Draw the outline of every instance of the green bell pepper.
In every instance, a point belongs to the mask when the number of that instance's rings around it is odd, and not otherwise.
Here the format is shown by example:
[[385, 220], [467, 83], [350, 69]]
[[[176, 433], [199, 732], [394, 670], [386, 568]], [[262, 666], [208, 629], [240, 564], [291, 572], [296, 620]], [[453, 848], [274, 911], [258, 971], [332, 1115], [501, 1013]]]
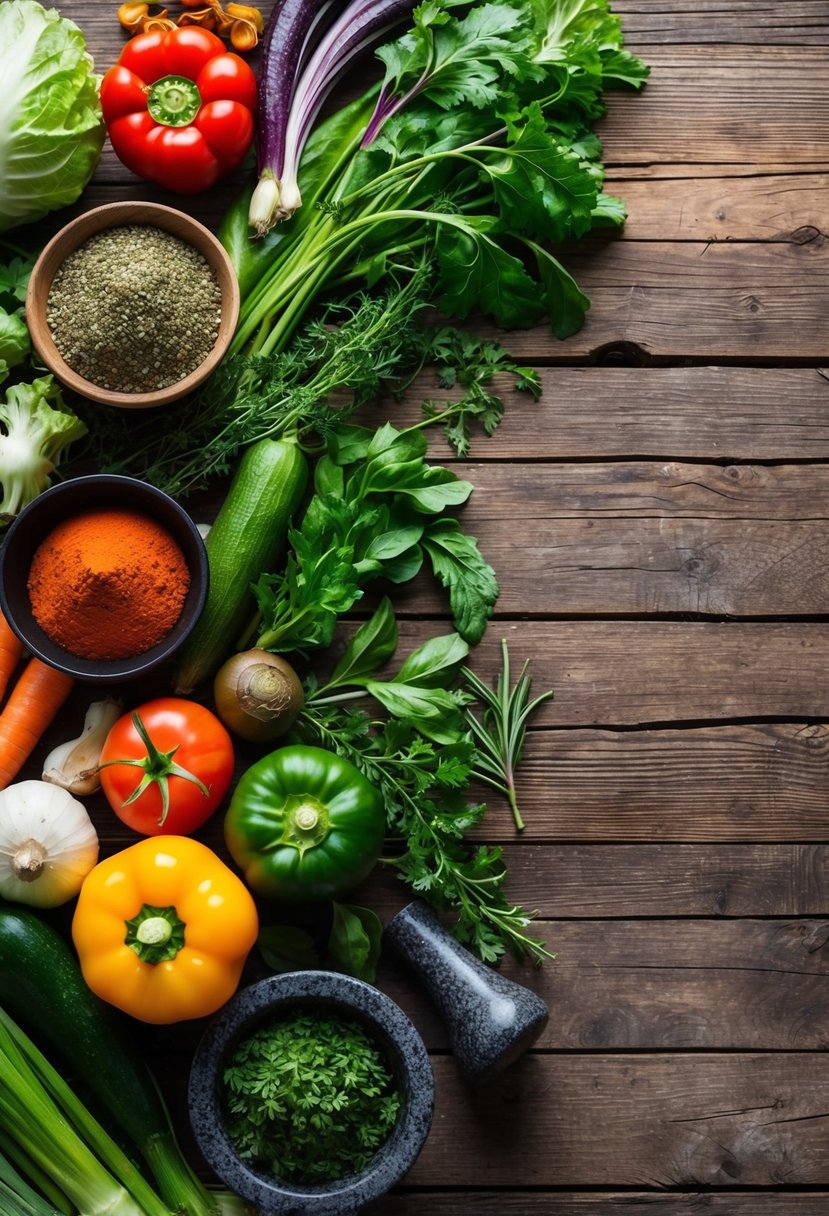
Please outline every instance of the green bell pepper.
[[385, 830], [385, 808], [380, 794], [354, 766], [331, 751], [311, 746], [291, 745], [276, 750], [250, 766], [237, 784], [224, 822], [226, 845], [252, 891], [265, 897], [291, 902], [336, 899], [355, 887], [372, 869], [380, 854]]

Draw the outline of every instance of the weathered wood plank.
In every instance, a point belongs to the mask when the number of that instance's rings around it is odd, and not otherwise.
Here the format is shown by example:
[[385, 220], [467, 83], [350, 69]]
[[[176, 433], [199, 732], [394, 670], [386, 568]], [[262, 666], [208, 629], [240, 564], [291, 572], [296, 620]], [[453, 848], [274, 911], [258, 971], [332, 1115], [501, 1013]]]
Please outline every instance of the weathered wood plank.
[[[533, 934], [557, 952], [557, 960], [536, 970], [505, 961], [503, 972], [538, 993], [551, 1010], [550, 1020], [536, 1044], [538, 1049], [551, 1050], [824, 1050], [829, 1042], [829, 921], [678, 920], [596, 921], [541, 921]], [[383, 971], [379, 983], [415, 1020], [430, 1050], [447, 1050], [447, 1033], [430, 1000], [407, 968], [400, 966]]]
[[[730, 843], [672, 844], [532, 843], [532, 838], [510, 844], [507, 825], [509, 812], [492, 805], [486, 822], [489, 840], [506, 838], [502, 853], [508, 874], [506, 889], [510, 899], [548, 919], [584, 918], [699, 917], [764, 917], [820, 916], [829, 905], [829, 845], [812, 843], [790, 844], [736, 844]], [[380, 865], [354, 896], [354, 902], [373, 907], [384, 920], [390, 918], [413, 894], [386, 868]]]
[[826, 45], [829, 41], [829, 15], [823, 0], [765, 0], [698, 0], [691, 6], [682, 0], [613, 0], [612, 9], [621, 19], [628, 49], [648, 48], [652, 45], [694, 43], [730, 43], [746, 45]]
[[[638, 242], [610, 238], [601, 249], [593, 238], [562, 251], [563, 261], [592, 302], [583, 330], [553, 347], [545, 327], [510, 333], [509, 348], [520, 357], [565, 360], [591, 357], [609, 343], [630, 342], [654, 359], [787, 361], [824, 361], [829, 337], [829, 314], [824, 307], [829, 276], [829, 246], [822, 242], [761, 244], [718, 242], [714, 244]], [[489, 337], [497, 334], [489, 325], [480, 327]]]
[[580, 1193], [555, 1190], [476, 1192], [463, 1199], [455, 1193], [430, 1190], [407, 1190], [401, 1186], [384, 1198], [366, 1206], [365, 1216], [457, 1216], [463, 1211], [474, 1212], [476, 1216], [571, 1216], [824, 1216], [829, 1204], [829, 1191], [752, 1193], [702, 1191], [667, 1194], [628, 1191], [607, 1193], [592, 1191]]
[[[829, 490], [825, 464], [734, 465], [636, 461], [565, 464], [536, 462], [522, 465], [469, 462], [456, 468], [476, 487], [464, 514], [477, 525], [498, 525], [514, 539], [516, 523], [533, 523], [541, 530], [547, 520], [557, 528], [565, 521], [635, 521], [744, 523], [749, 534], [752, 526], [761, 523], [824, 522], [829, 515]], [[829, 384], [824, 398], [829, 407]]]
[[610, 1056], [530, 1054], [521, 1060], [484, 1094], [461, 1083], [452, 1059], [436, 1058], [437, 1118], [422, 1155], [406, 1179], [417, 1186], [494, 1187], [654, 1187], [689, 1188], [826, 1186], [829, 1175], [829, 1139], [825, 1134], [829, 1108], [829, 1060], [824, 1053], [711, 1054]]
[[[607, 95], [607, 114], [597, 128], [604, 144], [604, 156], [609, 165], [669, 163], [719, 163], [811, 165], [826, 164], [829, 148], [829, 95], [824, 84], [829, 66], [829, 47], [784, 46], [767, 44], [746, 46], [708, 45], [673, 46], [669, 48], [641, 47], [652, 72], [642, 92], [616, 91]], [[638, 50], [633, 39], [628, 39], [628, 49]]]
[[[475, 653], [475, 668], [483, 675], [498, 668], [501, 637], [506, 637], [514, 656], [530, 656], [536, 688], [555, 688], [556, 699], [541, 706], [535, 724], [560, 728], [591, 725], [633, 726], [680, 721], [685, 723], [759, 717], [808, 719], [825, 717], [829, 711], [829, 643], [824, 625], [804, 623], [589, 621], [517, 622], [504, 620], [492, 625]], [[437, 632], [433, 623], [402, 622], [400, 655]]]
[[[544, 515], [524, 517], [520, 501], [506, 510], [513, 529], [511, 536], [503, 521], [480, 517], [492, 504], [482, 505], [485, 489], [478, 488], [477, 497], [462, 514], [465, 530], [477, 537], [481, 549], [500, 577], [499, 613], [510, 615], [588, 614], [592, 615], [682, 613], [739, 616], [787, 616], [810, 615], [829, 612], [829, 538], [825, 524], [684, 519], [570, 519]], [[422, 576], [394, 592], [400, 611], [441, 612], [446, 596], [430, 576]]]
[[[518, 777], [518, 795], [526, 825], [525, 839], [560, 841], [821, 841], [829, 831], [829, 727], [825, 724], [739, 725], [676, 730], [635, 731], [535, 730], [530, 733]], [[701, 665], [678, 649], [665, 657], [664, 672], [677, 676], [678, 713], [683, 701], [693, 705]], [[632, 682], [637, 671], [655, 684], [665, 677], [649, 665], [649, 642], [630, 639]], [[477, 830], [483, 838], [510, 839], [510, 817], [499, 807]], [[736, 663], [723, 666], [722, 681], [734, 680], [737, 700], [730, 713], [747, 715], [751, 699], [739, 700], [740, 681]], [[560, 688], [551, 707], [541, 706], [538, 716], [570, 715]], [[540, 663], [533, 661], [534, 688], [543, 689], [551, 685], [540, 676]], [[809, 661], [805, 657], [800, 672], [809, 679]], [[620, 697], [637, 694], [620, 683]], [[755, 646], [763, 648], [761, 637], [773, 627], [762, 628]], [[621, 672], [615, 658], [604, 670]], [[726, 688], [720, 693], [725, 715]], [[498, 800], [491, 796], [489, 806], [498, 808]], [[619, 623], [620, 639], [626, 626]]]
[[[471, 452], [475, 460], [541, 461], [573, 458], [592, 461], [637, 455], [643, 458], [776, 461], [829, 460], [829, 373], [813, 368], [685, 367], [558, 367], [540, 369], [542, 393], [536, 404], [512, 388], [508, 379], [499, 376], [495, 388], [503, 394], [506, 410], [495, 437], [473, 436]], [[446, 401], [452, 398], [430, 375], [419, 378], [402, 403], [384, 403], [365, 417], [372, 423], [390, 419], [400, 427], [420, 420], [422, 400]], [[431, 431], [432, 458], [443, 463], [452, 462], [453, 454], [439, 431]], [[749, 471], [721, 470], [717, 475], [727, 481], [753, 476]], [[516, 335], [506, 333], [500, 339], [510, 349]]]
[[625, 201], [628, 214], [624, 229], [625, 238], [631, 240], [721, 240], [798, 241], [819, 240], [826, 226], [826, 192], [829, 187], [829, 177], [825, 174], [773, 174], [720, 177], [712, 174], [711, 168], [695, 167], [691, 178], [665, 178], [645, 180], [626, 177], [620, 169], [608, 174], [607, 190]]

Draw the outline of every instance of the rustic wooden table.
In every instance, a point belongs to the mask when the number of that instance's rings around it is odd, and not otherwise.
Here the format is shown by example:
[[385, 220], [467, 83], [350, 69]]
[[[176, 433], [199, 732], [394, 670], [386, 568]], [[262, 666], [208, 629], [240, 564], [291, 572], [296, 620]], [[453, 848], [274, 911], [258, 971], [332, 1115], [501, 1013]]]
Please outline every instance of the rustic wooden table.
[[[613, 93], [601, 128], [611, 189], [628, 203], [625, 234], [583, 242], [564, 258], [593, 302], [586, 326], [564, 343], [540, 329], [508, 335], [510, 350], [542, 371], [545, 394], [536, 408], [515, 397], [497, 437], [475, 443], [468, 475], [477, 488], [464, 514], [503, 583], [497, 616], [475, 657], [476, 671], [493, 675], [501, 636], [532, 662], [536, 688], [557, 691], [535, 720], [520, 780], [526, 832], [517, 840], [508, 811], [492, 807], [477, 836], [504, 845], [514, 900], [541, 910], [543, 935], [560, 956], [539, 971], [505, 967], [544, 995], [553, 1014], [539, 1047], [482, 1093], [461, 1082], [439, 1021], [410, 975], [387, 961], [380, 984], [409, 1010], [433, 1052], [438, 1101], [431, 1138], [403, 1186], [370, 1208], [372, 1216], [503, 1212], [590, 1216], [707, 1212], [714, 1216], [823, 1216], [829, 1197], [829, 969], [827, 962], [829, 595], [829, 370], [820, 368], [829, 350], [829, 2], [825, 0], [616, 0], [630, 47], [653, 66], [644, 94]], [[194, 1029], [182, 1026], [144, 1036], [186, 1139], [182, 1084]], [[58, 7], [81, 24], [101, 70], [114, 61], [122, 41], [114, 5], [65, 0]], [[129, 177], [108, 149], [81, 205], [125, 197], [173, 200]], [[437, 590], [422, 583], [396, 600], [408, 642], [433, 631], [445, 608]], [[378, 876], [360, 894], [387, 917], [408, 899], [400, 885]], [[129, 843], [101, 805], [95, 808], [105, 850]], [[220, 193], [187, 204], [213, 225], [230, 195]], [[82, 697], [63, 712], [76, 723]]]

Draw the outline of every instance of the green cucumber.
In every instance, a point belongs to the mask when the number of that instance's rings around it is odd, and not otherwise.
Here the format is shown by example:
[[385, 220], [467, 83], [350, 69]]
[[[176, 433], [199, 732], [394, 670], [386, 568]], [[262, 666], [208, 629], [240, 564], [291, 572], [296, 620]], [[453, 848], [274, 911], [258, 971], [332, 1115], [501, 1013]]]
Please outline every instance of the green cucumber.
[[264, 573], [271, 571], [284, 544], [291, 518], [301, 502], [308, 479], [307, 463], [296, 442], [264, 438], [246, 450], [206, 541], [210, 583], [205, 607], [196, 626], [179, 653], [174, 680], [175, 692], [185, 695], [212, 676], [231, 651], [239, 635], [256, 610], [250, 586]]
[[176, 1142], [167, 1110], [148, 1065], [121, 1033], [110, 1008], [88, 989], [71, 949], [57, 931], [31, 911], [0, 905], [0, 1004], [31, 1033], [41, 1046], [50, 1045], [96, 1097], [101, 1107], [141, 1151], [155, 1177], [163, 1199], [172, 1210], [185, 1212], [190, 1216], [216, 1216], [216, 1204], [194, 1174]]

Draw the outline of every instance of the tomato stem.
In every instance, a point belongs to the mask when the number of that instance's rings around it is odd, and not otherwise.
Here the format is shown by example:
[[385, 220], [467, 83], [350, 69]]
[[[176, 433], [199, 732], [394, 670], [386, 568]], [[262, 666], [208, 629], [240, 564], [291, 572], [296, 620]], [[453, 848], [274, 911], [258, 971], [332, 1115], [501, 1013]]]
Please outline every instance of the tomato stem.
[[169, 777], [173, 776], [181, 778], [195, 784], [205, 797], [209, 797], [210, 790], [196, 775], [174, 762], [173, 757], [180, 747], [179, 743], [168, 752], [161, 752], [155, 745], [138, 713], [134, 712], [131, 717], [135, 729], [145, 746], [148, 754], [143, 758], [126, 758], [109, 761], [101, 765], [100, 768], [110, 767], [114, 765], [129, 765], [143, 770], [143, 775], [139, 783], [130, 795], [123, 801], [122, 806], [128, 806], [137, 800], [151, 784], [157, 785], [162, 803], [162, 811], [159, 821], [159, 827], [165, 823], [169, 810]]

